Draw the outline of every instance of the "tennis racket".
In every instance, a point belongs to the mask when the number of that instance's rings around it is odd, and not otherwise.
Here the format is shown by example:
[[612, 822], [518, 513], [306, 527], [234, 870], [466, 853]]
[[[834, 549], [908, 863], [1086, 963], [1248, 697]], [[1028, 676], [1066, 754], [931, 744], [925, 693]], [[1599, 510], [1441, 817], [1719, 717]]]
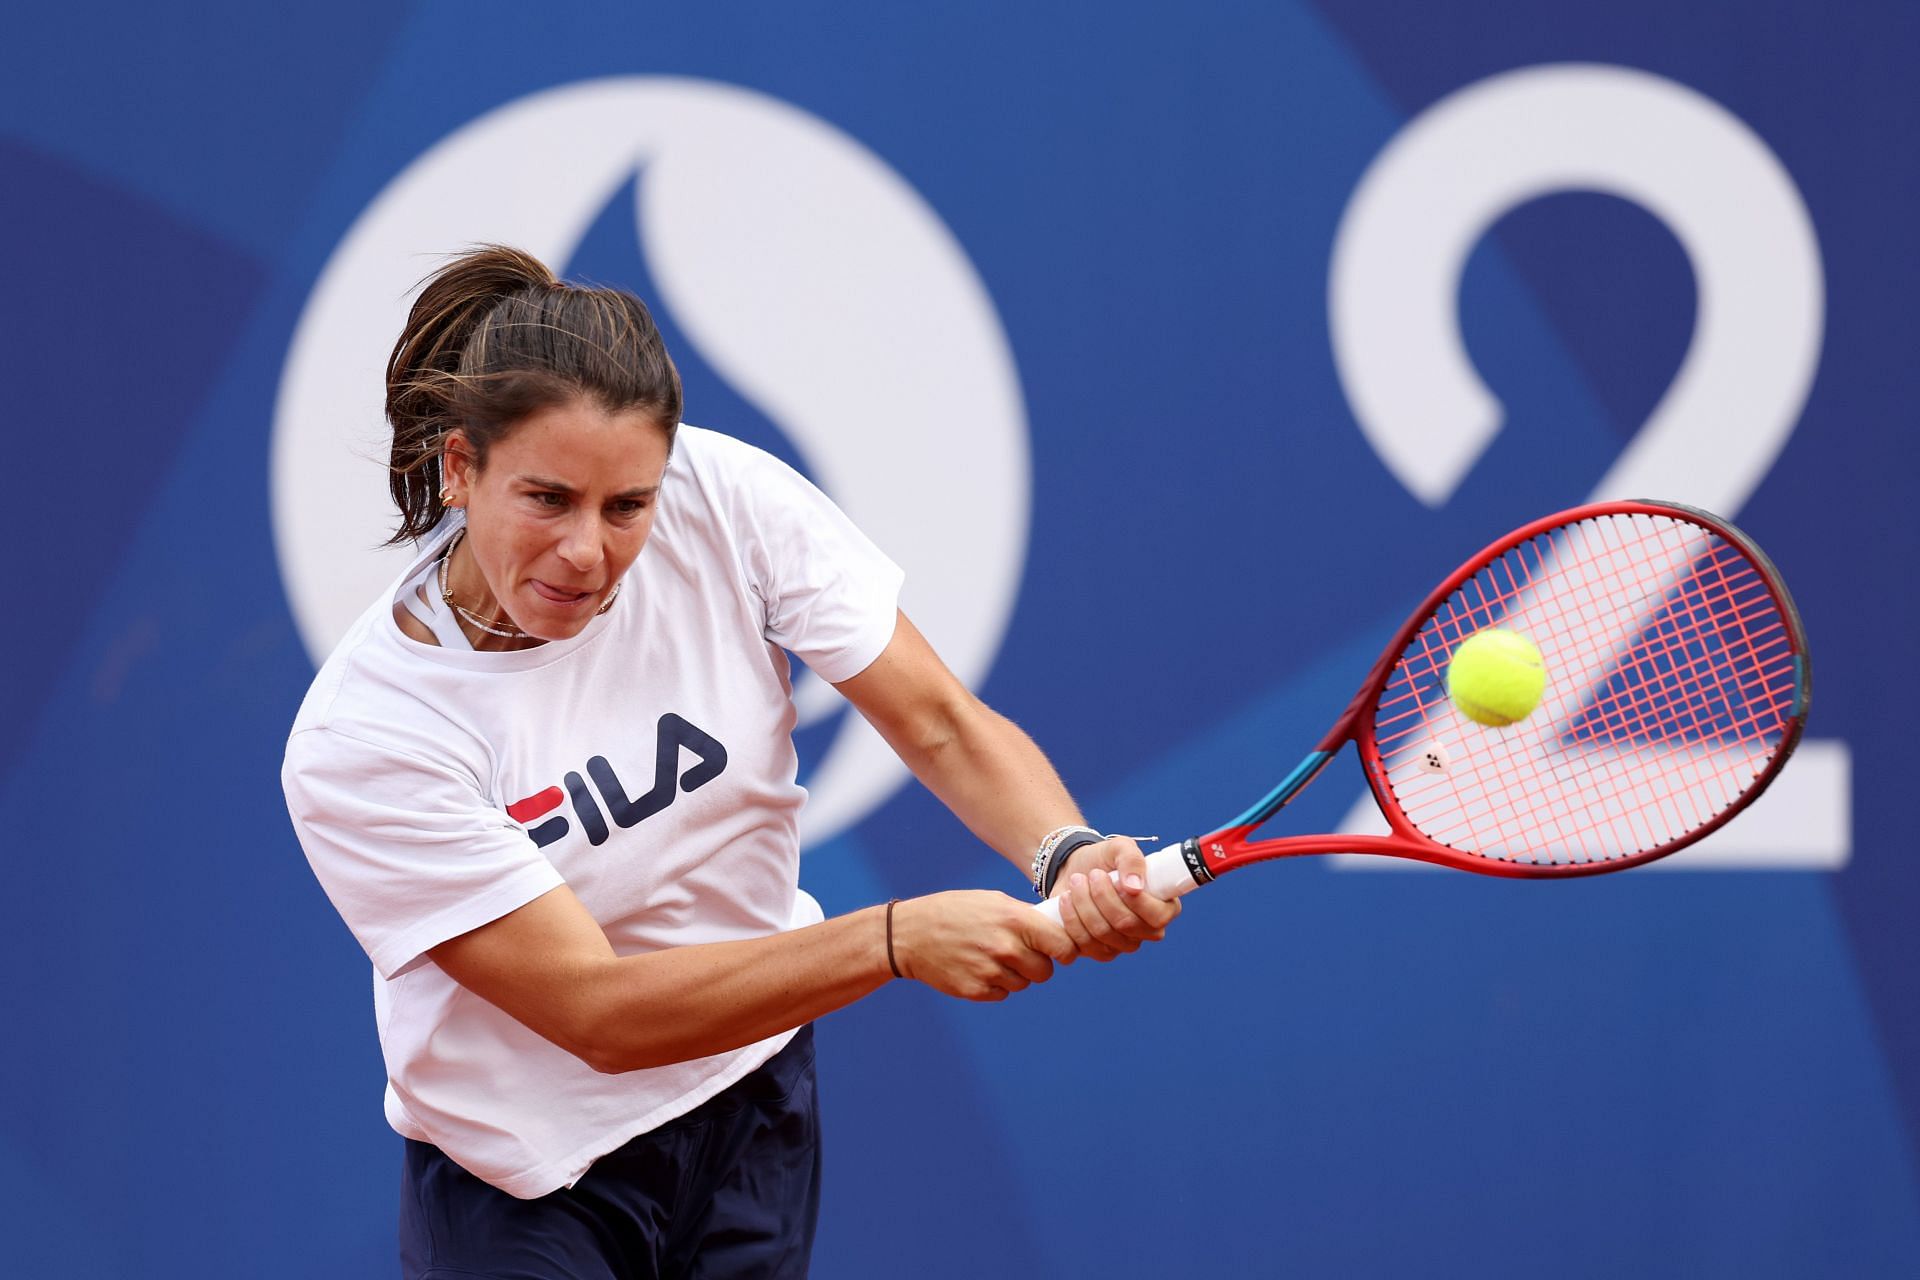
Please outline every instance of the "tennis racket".
[[[1223, 827], [1148, 856], [1148, 889], [1165, 899], [1180, 896], [1235, 869], [1276, 858], [1341, 852], [1401, 857], [1502, 877], [1561, 878], [1620, 870], [1664, 857], [1713, 833], [1759, 796], [1778, 774], [1801, 736], [1810, 696], [1810, 667], [1800, 618], [1775, 568], [1756, 544], [1725, 519], [1665, 501], [1637, 500], [1586, 505], [1532, 522], [1493, 543], [1445, 579], [1399, 629], [1343, 714], [1314, 750], [1263, 798]], [[1504, 728], [1486, 728], [1466, 718], [1448, 698], [1445, 673], [1456, 646], [1485, 627], [1520, 632], [1540, 650], [1548, 677], [1542, 699], [1530, 717]], [[1305, 788], [1349, 741], [1355, 744], [1365, 779], [1390, 829], [1386, 836], [1333, 834], [1253, 840], [1253, 834]], [[1057, 921], [1058, 903], [1040, 905]]]

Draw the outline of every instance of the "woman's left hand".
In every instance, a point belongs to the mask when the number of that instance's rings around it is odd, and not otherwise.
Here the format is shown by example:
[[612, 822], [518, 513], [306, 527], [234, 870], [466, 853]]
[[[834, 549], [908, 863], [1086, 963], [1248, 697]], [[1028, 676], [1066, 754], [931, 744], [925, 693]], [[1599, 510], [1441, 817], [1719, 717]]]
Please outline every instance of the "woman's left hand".
[[[1124, 952], [1135, 952], [1143, 942], [1163, 940], [1167, 924], [1181, 912], [1179, 900], [1164, 901], [1146, 890], [1146, 858], [1132, 838], [1113, 835], [1102, 842], [1075, 848], [1057, 877], [1053, 897], [1059, 902], [1062, 924], [1080, 953], [1103, 963]], [[1107, 872], [1118, 872], [1117, 882]]]

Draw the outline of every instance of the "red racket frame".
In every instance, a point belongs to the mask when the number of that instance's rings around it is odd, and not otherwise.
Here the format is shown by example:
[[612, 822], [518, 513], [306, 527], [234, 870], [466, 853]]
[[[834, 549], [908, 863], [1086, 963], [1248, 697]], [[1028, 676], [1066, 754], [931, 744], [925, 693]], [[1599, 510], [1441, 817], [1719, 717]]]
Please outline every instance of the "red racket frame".
[[[1496, 540], [1441, 582], [1395, 634], [1351, 702], [1314, 751], [1276, 790], [1232, 823], [1179, 846], [1190, 874], [1202, 884], [1239, 867], [1283, 857], [1345, 853], [1394, 856], [1496, 876], [1541, 879], [1561, 879], [1605, 873], [1645, 864], [1683, 848], [1716, 831], [1765, 791], [1790, 757], [1801, 736], [1811, 695], [1811, 671], [1801, 619], [1773, 564], [1750, 538], [1719, 516], [1677, 503], [1645, 499], [1587, 504], [1536, 520]], [[1798, 670], [1799, 689], [1783, 742], [1763, 771], [1729, 806], [1703, 825], [1654, 849], [1607, 860], [1558, 864], [1520, 863], [1458, 850], [1430, 839], [1415, 828], [1383, 788], [1384, 764], [1375, 739], [1374, 710], [1402, 654], [1428, 619], [1466, 581], [1520, 544], [1581, 520], [1620, 515], [1649, 515], [1689, 522], [1737, 546], [1752, 561], [1785, 622]], [[1303, 790], [1350, 740], [1356, 744], [1366, 781], [1393, 834], [1387, 836], [1317, 834], [1253, 841], [1247, 838]]]

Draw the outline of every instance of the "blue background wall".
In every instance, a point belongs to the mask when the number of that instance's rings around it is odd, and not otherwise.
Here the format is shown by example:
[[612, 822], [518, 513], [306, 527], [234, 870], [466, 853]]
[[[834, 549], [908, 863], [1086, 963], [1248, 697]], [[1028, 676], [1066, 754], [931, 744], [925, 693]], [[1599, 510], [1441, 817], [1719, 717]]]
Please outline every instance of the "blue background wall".
[[[398, 1141], [384, 1126], [365, 961], [312, 880], [285, 821], [276, 775], [285, 730], [313, 669], [279, 577], [268, 480], [276, 397], [296, 322], [344, 232], [391, 179], [452, 130], [524, 95], [596, 76], [678, 74], [758, 89], [859, 139], [935, 208], [979, 273], [1008, 336], [1026, 403], [1037, 505], [1009, 632], [980, 691], [1042, 741], [1098, 823], [1177, 836], [1240, 808], [1317, 738], [1391, 627], [1439, 572], [1520, 519], [1582, 500], [1673, 378], [1697, 316], [1687, 254], [1658, 218], [1612, 196], [1556, 193], [1505, 216], [1467, 264], [1459, 309], [1469, 352], [1509, 413], [1503, 435], [1449, 501], [1431, 508], [1405, 491], [1358, 431], [1330, 350], [1326, 278], [1339, 217], [1367, 165], [1410, 119], [1459, 87], [1521, 66], [1579, 60], [1639, 68], [1693, 88], [1745, 121], [1777, 156], [1811, 211], [1827, 286], [1820, 366], [1795, 430], [1737, 518], [1777, 559], [1804, 610], [1819, 679], [1810, 733], [1850, 759], [1849, 830], [1826, 869], [1649, 872], [1556, 886], [1287, 864], [1194, 899], [1174, 941], [1125, 964], [1080, 967], [1004, 1007], [963, 1007], [905, 983], [821, 1024], [830, 1180], [816, 1261], [819, 1274], [1913, 1275], [1920, 1267], [1920, 1082], [1907, 743], [1920, 701], [1891, 671], [1914, 651], [1916, 320], [1916, 11], [1902, 4], [1426, 3], [558, 6], [334, 3], [322, 7], [46, 5], [13, 15], [0, 54], [0, 221], [8, 243], [1, 325], [10, 483], [0, 522], [12, 590], [0, 687], [0, 799], [6, 810], [5, 1053], [0, 1055], [0, 1271], [26, 1277], [391, 1275]], [[805, 883], [831, 911], [954, 885], [1021, 886], [915, 787], [807, 855]], [[689, 384], [689, 419], [781, 446], [782, 428], [708, 367], [666, 314]], [[570, 268], [647, 290], [650, 269], [631, 231], [591, 230]], [[1346, 763], [1295, 806], [1297, 830], [1340, 822], [1359, 787]], [[1171, 627], [1231, 593], [1245, 593], [1230, 632]], [[1100, 619], [1063, 635], [1063, 601]]]

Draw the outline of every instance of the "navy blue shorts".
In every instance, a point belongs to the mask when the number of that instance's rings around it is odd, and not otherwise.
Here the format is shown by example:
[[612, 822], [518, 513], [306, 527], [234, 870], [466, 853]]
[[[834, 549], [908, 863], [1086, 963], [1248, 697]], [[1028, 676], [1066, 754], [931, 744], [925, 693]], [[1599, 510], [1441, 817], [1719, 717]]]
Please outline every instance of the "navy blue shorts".
[[430, 1143], [406, 1141], [400, 1214], [400, 1253], [405, 1280], [666, 1280], [719, 1280], [723, 1277], [805, 1277], [818, 1211], [820, 1152], [812, 1028], [807, 1025], [770, 1061], [694, 1110], [598, 1159], [576, 1185], [533, 1200], [520, 1200], [469, 1174]]

